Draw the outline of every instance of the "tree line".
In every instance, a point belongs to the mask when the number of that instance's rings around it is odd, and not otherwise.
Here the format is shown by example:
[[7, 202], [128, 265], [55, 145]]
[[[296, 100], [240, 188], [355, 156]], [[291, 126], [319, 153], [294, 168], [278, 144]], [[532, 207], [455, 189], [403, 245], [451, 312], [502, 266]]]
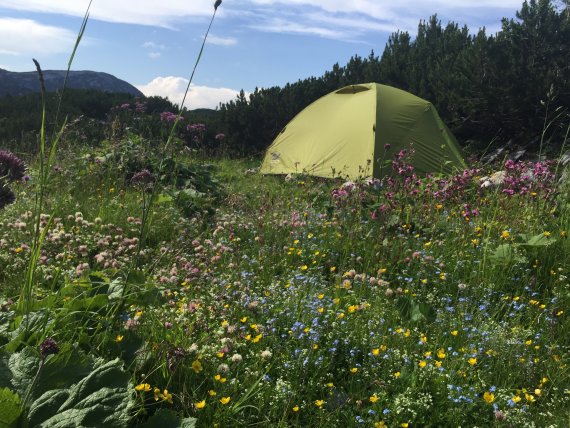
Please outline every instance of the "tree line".
[[559, 150], [570, 122], [570, 1], [556, 2], [550, 0], [532, 0], [524, 2], [515, 19], [503, 19], [501, 31], [489, 36], [483, 28], [474, 34], [466, 27], [450, 21], [445, 27], [436, 15], [419, 23], [415, 39], [407, 31], [398, 31], [390, 36], [381, 56], [377, 56], [373, 51], [365, 58], [355, 55], [343, 66], [336, 64], [321, 77], [311, 77], [281, 87], [257, 88], [247, 98], [243, 90], [236, 99], [220, 106], [221, 115], [220, 123], [228, 137], [228, 145], [244, 153], [262, 152], [289, 121], [306, 106], [320, 97], [343, 86], [367, 82], [376, 82], [400, 88], [432, 102], [463, 146], [468, 146], [476, 152], [509, 143], [532, 151]]

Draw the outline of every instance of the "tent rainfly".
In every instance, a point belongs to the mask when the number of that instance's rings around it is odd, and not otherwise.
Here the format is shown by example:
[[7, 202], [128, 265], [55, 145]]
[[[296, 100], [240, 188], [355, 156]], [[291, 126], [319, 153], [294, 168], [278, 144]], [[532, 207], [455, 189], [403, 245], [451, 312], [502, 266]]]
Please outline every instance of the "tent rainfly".
[[393, 172], [388, 162], [399, 150], [413, 148], [414, 153], [409, 161], [419, 173], [439, 172], [448, 173], [465, 167], [457, 141], [441, 119], [431, 103], [407, 92], [393, 87], [374, 83], [347, 86], [326, 95], [308, 106], [289, 122], [268, 148], [260, 170], [264, 174], [279, 174], [300, 173], [327, 178], [340, 177], [352, 179], [370, 177], [380, 178]]

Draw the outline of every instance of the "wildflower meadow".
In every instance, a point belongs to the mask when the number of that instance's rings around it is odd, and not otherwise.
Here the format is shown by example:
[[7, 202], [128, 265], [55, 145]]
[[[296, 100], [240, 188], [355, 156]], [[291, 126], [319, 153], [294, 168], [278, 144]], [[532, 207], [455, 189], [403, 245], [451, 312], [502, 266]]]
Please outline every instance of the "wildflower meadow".
[[[158, 177], [151, 158], [140, 159], [138, 148], [150, 143], [128, 135], [103, 147], [61, 151], [46, 186], [44, 210], [35, 219], [37, 168], [28, 166], [26, 179], [9, 183], [16, 200], [0, 211], [2, 386], [2, 421], [9, 426], [23, 416], [35, 426], [88, 426], [90, 420], [110, 427], [164, 421], [201, 426], [563, 426], [569, 421], [568, 358], [568, 182], [562, 166], [556, 161], [503, 163], [504, 182], [487, 185], [488, 172], [476, 166], [452, 176], [418, 177], [406, 162], [409, 152], [390, 156], [395, 174], [383, 180], [339, 181], [297, 176], [286, 179], [250, 173], [254, 162], [231, 159], [197, 160], [178, 146], [176, 170], [202, 172], [209, 182], [177, 185], [168, 174]], [[23, 306], [22, 283], [31, 258], [36, 258], [29, 304]], [[9, 176], [23, 177], [22, 163], [3, 153], [2, 164]], [[149, 166], [134, 173], [126, 167], [139, 161]], [[175, 195], [196, 193], [192, 206]], [[161, 189], [149, 209], [149, 201], [156, 188]], [[100, 156], [117, 151], [133, 156]], [[32, 250], [39, 230], [42, 244]]]
[[[102, 140], [87, 143], [81, 122], [64, 122], [53, 131], [43, 123], [37, 153], [18, 153], [0, 149], [0, 427], [250, 427], [564, 427], [570, 425], [570, 266], [570, 175], [562, 156], [518, 161], [506, 158], [487, 165], [475, 162], [451, 175], [417, 173], [412, 165], [414, 149], [396, 151], [386, 144], [382, 157], [389, 174], [380, 179], [322, 179], [306, 175], [266, 176], [258, 174], [259, 158], [232, 158], [225, 153], [223, 132], [191, 121], [179, 111], [146, 112], [144, 99], [113, 107], [108, 120], [97, 124]], [[205, 154], [204, 144], [218, 148]]]

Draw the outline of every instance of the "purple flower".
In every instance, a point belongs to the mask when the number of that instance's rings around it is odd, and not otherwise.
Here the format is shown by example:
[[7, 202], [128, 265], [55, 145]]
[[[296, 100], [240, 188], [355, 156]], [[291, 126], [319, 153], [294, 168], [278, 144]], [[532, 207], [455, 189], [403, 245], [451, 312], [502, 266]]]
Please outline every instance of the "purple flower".
[[26, 171], [26, 166], [22, 160], [12, 153], [8, 151], [0, 150], [0, 179], [5, 178], [11, 181], [21, 180], [24, 176]]
[[140, 102], [136, 102], [135, 105], [135, 111], [139, 113], [144, 113], [146, 110], [146, 103]]
[[49, 337], [47, 337], [40, 345], [39, 349], [41, 355], [44, 359], [49, 355], [53, 354], [57, 354], [59, 351], [59, 347], [58, 345], [53, 338]]
[[180, 121], [184, 120], [184, 117], [180, 115], [175, 115], [177, 114], [170, 112], [166, 111], [162, 113], [161, 112], [160, 119], [161, 121], [166, 122], [174, 122], [178, 119]]
[[206, 127], [205, 124], [197, 123], [193, 124], [189, 124], [187, 127], [187, 131], [193, 133], [202, 133], [206, 131]]
[[155, 178], [152, 174], [148, 169], [143, 169], [143, 170], [133, 175], [133, 176], [130, 181], [132, 185], [147, 187], [152, 186], [155, 180]]
[[219, 141], [223, 141], [225, 138], [225, 134], [221, 133], [219, 133], [215, 135], [215, 140]]

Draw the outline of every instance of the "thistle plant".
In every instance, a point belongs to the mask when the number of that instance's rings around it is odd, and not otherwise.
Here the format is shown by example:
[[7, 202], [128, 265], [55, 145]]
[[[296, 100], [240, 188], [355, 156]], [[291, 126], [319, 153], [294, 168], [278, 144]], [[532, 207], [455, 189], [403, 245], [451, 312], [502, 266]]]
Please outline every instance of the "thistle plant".
[[12, 190], [8, 186], [9, 183], [23, 179], [26, 169], [24, 162], [11, 152], [0, 150], [0, 210], [13, 203], [16, 199], [15, 195]]

